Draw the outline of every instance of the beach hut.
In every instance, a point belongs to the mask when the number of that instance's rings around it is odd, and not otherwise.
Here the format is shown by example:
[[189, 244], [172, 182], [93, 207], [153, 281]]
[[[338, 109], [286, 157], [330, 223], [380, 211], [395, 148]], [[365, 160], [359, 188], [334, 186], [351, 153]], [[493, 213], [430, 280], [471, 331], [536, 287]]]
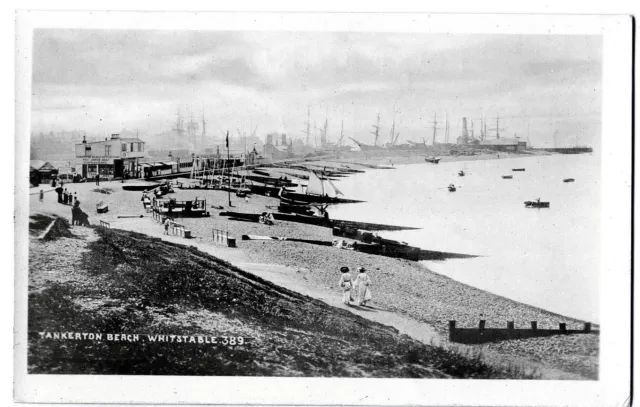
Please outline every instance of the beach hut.
[[46, 161], [42, 160], [30, 160], [30, 183], [35, 186], [37, 186], [42, 183], [48, 183], [53, 178], [57, 175], [58, 171], [52, 164]]

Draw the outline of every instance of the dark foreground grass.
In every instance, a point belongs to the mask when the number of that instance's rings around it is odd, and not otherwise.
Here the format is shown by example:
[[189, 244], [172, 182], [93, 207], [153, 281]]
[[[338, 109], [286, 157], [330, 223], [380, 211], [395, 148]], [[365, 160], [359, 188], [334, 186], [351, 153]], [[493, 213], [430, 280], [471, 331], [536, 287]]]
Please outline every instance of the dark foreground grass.
[[[85, 277], [81, 282], [60, 284], [52, 283], [29, 296], [29, 373], [200, 375], [319, 376], [354, 377], [410, 377], [505, 378], [513, 375], [487, 366], [475, 358], [466, 358], [456, 353], [418, 342], [396, 330], [275, 285], [194, 248], [170, 243], [133, 232], [96, 228], [99, 239], [88, 244], [88, 251], [77, 266]], [[141, 340], [136, 342], [42, 339], [38, 332], [57, 332], [198, 335], [222, 336], [242, 332], [254, 338], [241, 346], [229, 346], [195, 343], [160, 343]]]

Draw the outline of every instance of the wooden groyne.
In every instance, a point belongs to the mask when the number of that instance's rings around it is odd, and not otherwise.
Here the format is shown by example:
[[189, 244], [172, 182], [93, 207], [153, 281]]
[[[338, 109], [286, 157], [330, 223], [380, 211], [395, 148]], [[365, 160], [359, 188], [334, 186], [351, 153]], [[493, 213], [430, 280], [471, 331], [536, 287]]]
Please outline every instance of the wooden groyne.
[[[360, 222], [336, 219], [328, 219], [321, 217], [296, 214], [277, 213], [272, 213], [275, 220], [282, 220], [300, 223], [310, 224], [320, 226], [331, 228], [344, 226], [350, 228], [374, 231], [389, 231], [412, 230], [417, 230], [421, 228], [402, 226], [378, 224], [374, 223]], [[221, 216], [252, 221], [258, 221], [260, 214], [235, 212], [231, 211], [225, 211], [218, 214]]]
[[501, 341], [505, 340], [522, 339], [537, 337], [545, 337], [557, 335], [584, 334], [599, 334], [598, 330], [592, 330], [591, 323], [585, 322], [582, 330], [568, 330], [565, 323], [559, 323], [559, 329], [537, 329], [537, 321], [531, 321], [529, 329], [515, 329], [514, 321], [507, 321], [506, 328], [486, 328], [485, 320], [480, 320], [479, 324], [477, 328], [460, 328], [456, 327], [456, 321], [453, 320], [449, 322], [449, 341], [454, 342], [468, 344], [476, 344]]

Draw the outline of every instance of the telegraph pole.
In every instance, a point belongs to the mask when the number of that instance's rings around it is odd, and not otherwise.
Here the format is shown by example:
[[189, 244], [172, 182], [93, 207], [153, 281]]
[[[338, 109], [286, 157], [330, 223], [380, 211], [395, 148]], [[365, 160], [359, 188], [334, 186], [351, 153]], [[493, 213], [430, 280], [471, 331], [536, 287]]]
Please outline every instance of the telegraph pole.
[[[229, 177], [228, 200], [230, 208], [232, 206], [231, 199], [231, 193], [230, 195], [231, 189], [231, 177], [232, 171], [230, 171]], [[228, 158], [227, 162], [230, 163], [230, 159], [229, 140], [229, 132], [227, 129], [226, 140], [227, 153]]]

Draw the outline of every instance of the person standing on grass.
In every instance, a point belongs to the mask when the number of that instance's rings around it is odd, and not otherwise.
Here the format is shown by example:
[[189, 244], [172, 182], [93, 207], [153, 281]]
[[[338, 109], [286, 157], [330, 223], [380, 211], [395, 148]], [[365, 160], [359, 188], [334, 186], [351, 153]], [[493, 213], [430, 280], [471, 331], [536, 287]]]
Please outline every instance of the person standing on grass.
[[351, 276], [349, 272], [349, 268], [345, 266], [340, 269], [341, 273], [341, 277], [339, 283], [339, 287], [343, 290], [342, 302], [349, 307], [351, 298], [352, 280]]
[[372, 283], [369, 277], [366, 273], [366, 269], [363, 267], [359, 267], [358, 270], [359, 273], [357, 277], [354, 282], [354, 286], [357, 290], [357, 304], [364, 306], [371, 298], [371, 293], [368, 287]]

